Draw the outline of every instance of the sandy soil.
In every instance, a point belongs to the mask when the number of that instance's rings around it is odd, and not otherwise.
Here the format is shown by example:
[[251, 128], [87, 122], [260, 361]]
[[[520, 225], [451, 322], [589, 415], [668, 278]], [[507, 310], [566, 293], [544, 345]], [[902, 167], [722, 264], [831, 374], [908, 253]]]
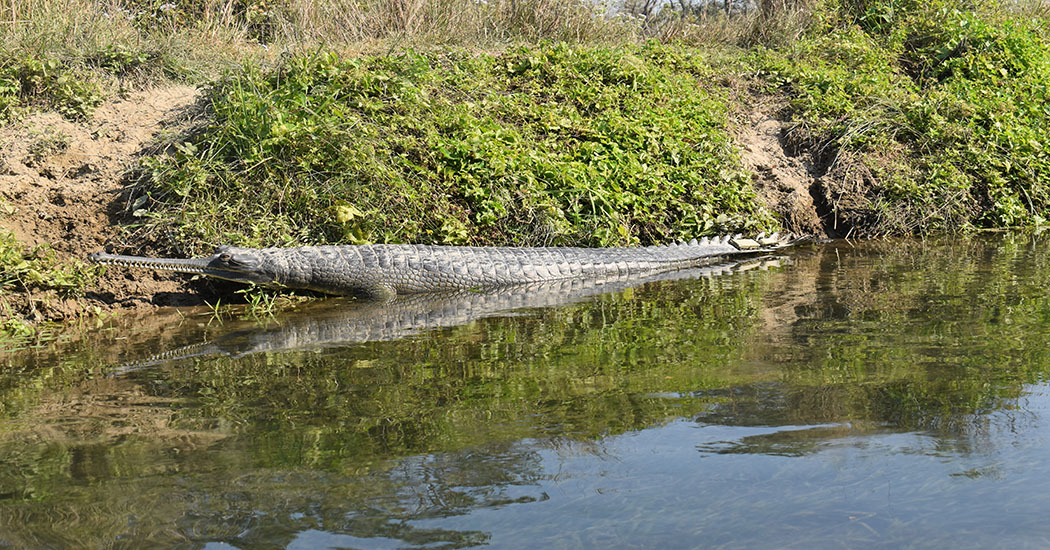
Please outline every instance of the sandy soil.
[[753, 174], [753, 182], [761, 199], [769, 209], [778, 214], [785, 228], [796, 233], [817, 236], [827, 236], [825, 225], [818, 214], [818, 206], [814, 196], [815, 191], [819, 197], [820, 170], [812, 161], [809, 155], [794, 150], [789, 145], [787, 125], [780, 118], [785, 106], [771, 98], [752, 96], [748, 102], [749, 111], [739, 115], [739, 125], [736, 130], [736, 137], [741, 150], [743, 167]]
[[[171, 86], [136, 92], [103, 104], [88, 122], [73, 123], [53, 113], [37, 113], [0, 130], [0, 226], [10, 231], [25, 245], [48, 245], [64, 261], [83, 260], [88, 253], [105, 249], [126, 251], [120, 226], [125, 214], [124, 192], [129, 171], [162, 133], [175, 131], [188, 120], [200, 95], [194, 87]], [[55, 296], [35, 296], [33, 304], [8, 304], [26, 309], [31, 319], [68, 319], [94, 309], [139, 308], [161, 305], [187, 305], [201, 302], [188, 288], [184, 277], [167, 274], [110, 269], [95, 288], [89, 289], [89, 301], [62, 300]]]

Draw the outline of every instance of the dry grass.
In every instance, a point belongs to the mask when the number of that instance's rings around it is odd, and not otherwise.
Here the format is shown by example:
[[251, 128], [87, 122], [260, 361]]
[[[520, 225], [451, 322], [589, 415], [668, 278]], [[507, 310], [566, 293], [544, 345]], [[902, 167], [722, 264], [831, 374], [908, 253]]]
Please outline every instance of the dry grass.
[[797, 35], [808, 20], [811, 0], [766, 0], [774, 8], [734, 14], [683, 8], [652, 11], [646, 15], [631, 14], [629, 1], [609, 0], [605, 3], [588, 0], [172, 0], [163, 4], [161, 0], [0, 0], [0, 53], [55, 58], [72, 61], [87, 59], [101, 51], [145, 52], [189, 73], [215, 74], [231, 64], [320, 49], [380, 53], [395, 49], [427, 49], [446, 46], [486, 49], [543, 41], [590, 44], [624, 44], [650, 39], [697, 44], [737, 44], [779, 42]]
[[637, 19], [607, 15], [606, 9], [587, 0], [282, 0], [174, 0], [166, 4], [151, 0], [0, 0], [0, 48], [3, 52], [75, 59], [113, 48], [171, 56], [193, 65], [213, 63], [219, 58], [240, 59], [320, 48], [337, 49], [380, 50], [400, 47], [425, 48], [444, 45], [487, 48], [501, 45], [545, 40], [574, 43], [630, 43], [643, 37]]
[[583, 1], [567, 0], [400, 0], [355, 2], [351, 0], [332, 0], [324, 2], [297, 1], [287, 2], [283, 16], [275, 20], [275, 31], [283, 41], [293, 43], [327, 42], [343, 44], [394, 38], [418, 42], [466, 44], [485, 44], [520, 41], [550, 40], [573, 42], [633, 41], [637, 35], [637, 28], [627, 20], [605, 17], [601, 9]]
[[814, 23], [815, 0], [761, 0], [750, 9], [727, 12], [718, 8], [718, 1], [710, 2], [704, 10], [687, 1], [679, 3], [678, 8], [661, 10], [648, 17], [643, 26], [646, 35], [664, 42], [678, 42], [697, 45], [728, 44], [742, 46], [762, 45], [777, 46], [795, 41]]

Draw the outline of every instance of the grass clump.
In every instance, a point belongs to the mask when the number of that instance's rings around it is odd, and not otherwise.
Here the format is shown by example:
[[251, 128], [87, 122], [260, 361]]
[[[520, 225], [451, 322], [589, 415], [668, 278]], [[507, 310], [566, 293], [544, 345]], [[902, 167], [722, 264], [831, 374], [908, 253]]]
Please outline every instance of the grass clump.
[[412, 242], [462, 244], [542, 244], [607, 245], [664, 242], [716, 231], [768, 229], [775, 224], [770, 215], [756, 207], [748, 178], [740, 169], [725, 125], [726, 99], [698, 84], [710, 70], [699, 55], [686, 49], [652, 44], [616, 48], [557, 45], [517, 48], [498, 55], [408, 53], [352, 59], [326, 54], [295, 58], [273, 72], [251, 66], [219, 83], [211, 93], [214, 123], [171, 153], [145, 159], [149, 177], [142, 190], [154, 200], [148, 207], [155, 224], [170, 224], [181, 244], [228, 242], [251, 246], [308, 243]]
[[761, 50], [751, 57], [768, 82], [792, 95], [797, 140], [822, 153], [830, 177], [825, 178], [824, 199], [844, 224], [866, 233], [922, 232], [1042, 224], [1050, 214], [1050, 139], [1044, 130], [1050, 125], [1050, 113], [1045, 108], [1050, 98], [1050, 44], [1041, 22], [964, 8], [958, 2], [944, 1], [929, 5], [900, 0], [893, 11], [875, 1], [845, 14], [846, 18], [781, 50]]

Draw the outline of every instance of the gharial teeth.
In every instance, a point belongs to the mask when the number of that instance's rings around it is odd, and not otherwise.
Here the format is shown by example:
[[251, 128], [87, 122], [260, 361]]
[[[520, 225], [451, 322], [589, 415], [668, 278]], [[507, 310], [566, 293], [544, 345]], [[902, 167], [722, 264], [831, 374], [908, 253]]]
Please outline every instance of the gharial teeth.
[[101, 265], [112, 265], [137, 268], [166, 270], [182, 272], [205, 273], [205, 268], [189, 266], [180, 266], [177, 268], [157, 263], [138, 263], [115, 260], [104, 259], [97, 262]]

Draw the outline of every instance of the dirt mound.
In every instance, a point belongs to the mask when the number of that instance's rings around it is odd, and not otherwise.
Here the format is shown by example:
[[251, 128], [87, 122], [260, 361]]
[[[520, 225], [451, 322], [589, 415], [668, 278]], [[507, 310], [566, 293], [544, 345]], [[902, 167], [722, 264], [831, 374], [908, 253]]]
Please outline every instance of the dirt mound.
[[[122, 202], [123, 182], [139, 156], [154, 142], [160, 133], [170, 131], [186, 121], [200, 95], [196, 89], [188, 86], [171, 86], [136, 92], [104, 103], [86, 123], [73, 123], [53, 113], [38, 113], [0, 129], [0, 226], [12, 232], [20, 242], [29, 245], [47, 245], [64, 261], [83, 260], [87, 253], [100, 250], [108, 243], [119, 243], [121, 236], [118, 223], [126, 208]], [[97, 298], [94, 305], [48, 297], [39, 304], [46, 311], [34, 311], [34, 317], [56, 319], [76, 316], [86, 307], [133, 307], [153, 304], [164, 305], [198, 302], [188, 293], [183, 278], [162, 274], [137, 273], [132, 277], [119, 270], [110, 270], [88, 294]]]
[[807, 155], [802, 155], [787, 146], [785, 125], [778, 115], [784, 110], [783, 105], [771, 99], [753, 97], [748, 101], [750, 110], [741, 116], [741, 125], [737, 128], [736, 137], [742, 149], [742, 165], [751, 172], [760, 198], [766, 206], [779, 216], [786, 229], [798, 233], [817, 236], [827, 236], [828, 231], [818, 212], [819, 199], [814, 199], [814, 192], [820, 189], [820, 169], [813, 164]]

